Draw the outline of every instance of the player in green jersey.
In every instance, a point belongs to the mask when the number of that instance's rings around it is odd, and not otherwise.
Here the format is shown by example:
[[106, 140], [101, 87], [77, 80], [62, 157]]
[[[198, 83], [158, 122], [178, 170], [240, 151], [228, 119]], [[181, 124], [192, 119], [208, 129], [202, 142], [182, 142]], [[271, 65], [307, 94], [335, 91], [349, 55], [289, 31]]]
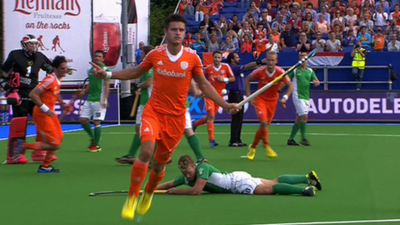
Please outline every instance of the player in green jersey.
[[[101, 135], [101, 122], [105, 119], [107, 105], [107, 101], [109, 94], [109, 88], [110, 80], [108, 79], [103, 80], [98, 78], [93, 75], [93, 67], [89, 67], [88, 72], [89, 84], [83, 92], [82, 90], [81, 97], [86, 93], [90, 93], [89, 94], [82, 108], [80, 115], [80, 122], [83, 128], [88, 134], [91, 140], [91, 143], [88, 149], [89, 152], [97, 152], [101, 151], [100, 143]], [[105, 71], [110, 71], [104, 63], [105, 56], [105, 52], [101, 50], [96, 50], [94, 56], [93, 62], [97, 65], [101, 66]], [[92, 132], [91, 125], [89, 121], [92, 117], [93, 121], [94, 127], [94, 132]]]
[[[136, 117], [136, 133], [133, 140], [131, 147], [127, 155], [114, 159], [118, 162], [122, 164], [133, 164], [136, 154], [138, 150], [141, 145], [141, 142], [139, 133], [141, 121], [141, 117], [144, 107], [149, 99], [151, 95], [153, 80], [153, 74], [152, 69], [149, 72], [141, 77], [141, 83], [137, 86], [141, 88], [140, 105]], [[188, 100], [186, 104], [187, 111], [185, 115], [186, 122], [184, 134], [198, 161], [205, 161], [200, 145], [199, 141], [192, 128], [192, 124], [189, 110], [190, 104]], [[142, 57], [142, 61], [146, 55], [155, 47], [152, 46], [144, 46], [142, 52], [141, 59]], [[201, 94], [198, 89], [194, 81], [192, 79], [191, 91], [196, 94], [196, 93]]]
[[[171, 181], [161, 184], [157, 188], [157, 190], [167, 190], [167, 194], [186, 195], [199, 195], [204, 191], [212, 193], [254, 194], [255, 195], [273, 195], [277, 194], [282, 195], [293, 195], [297, 194], [305, 196], [315, 196], [315, 188], [321, 191], [322, 188], [321, 183], [316, 173], [313, 171], [306, 175], [282, 175], [275, 179], [271, 180], [260, 178], [255, 178], [246, 172], [236, 171], [231, 173], [223, 172], [214, 167], [207, 162], [202, 162], [195, 164], [191, 157], [187, 155], [179, 157], [178, 166], [182, 174]], [[191, 188], [181, 189], [175, 188], [182, 185], [187, 185]], [[294, 184], [305, 184], [310, 186], [302, 187], [298, 186]]]
[[[303, 145], [308, 146], [310, 145], [306, 137], [306, 125], [308, 118], [309, 101], [310, 91], [310, 82], [313, 81], [315, 87], [319, 86], [320, 82], [316, 76], [315, 72], [311, 68], [307, 67], [307, 60], [299, 67], [292, 72], [288, 74], [292, 81], [294, 89], [292, 94], [293, 98], [293, 102], [296, 110], [296, 119], [295, 123], [292, 128], [291, 134], [287, 143], [287, 145], [297, 146], [299, 145], [294, 139], [299, 128], [301, 132], [302, 139], [300, 143]], [[300, 54], [299, 59], [305, 58], [306, 54]]]

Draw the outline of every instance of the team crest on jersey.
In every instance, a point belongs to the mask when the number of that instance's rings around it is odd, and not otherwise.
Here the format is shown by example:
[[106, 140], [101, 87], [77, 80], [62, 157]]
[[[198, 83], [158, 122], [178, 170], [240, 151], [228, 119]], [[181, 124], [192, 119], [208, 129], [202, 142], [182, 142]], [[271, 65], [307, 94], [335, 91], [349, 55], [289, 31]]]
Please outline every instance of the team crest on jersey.
[[221, 74], [225, 74], [225, 71], [223, 70], [221, 70]]
[[188, 62], [183, 61], [182, 63], [181, 61], [181, 67], [184, 71], [185, 70], [188, 68]]

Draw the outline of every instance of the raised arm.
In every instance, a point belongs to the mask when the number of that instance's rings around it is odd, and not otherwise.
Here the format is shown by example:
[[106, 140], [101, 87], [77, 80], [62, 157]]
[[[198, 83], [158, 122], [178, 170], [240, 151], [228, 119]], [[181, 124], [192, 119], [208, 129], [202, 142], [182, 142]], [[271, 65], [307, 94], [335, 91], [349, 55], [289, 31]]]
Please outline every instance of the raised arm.
[[140, 65], [135, 66], [135, 67], [122, 70], [113, 72], [107, 72], [97, 65], [91, 62], [90, 63], [93, 67], [93, 75], [101, 79], [105, 79], [107, 78], [111, 79], [126, 80], [130, 80], [139, 78], [149, 70], [147, 70], [143, 69]]

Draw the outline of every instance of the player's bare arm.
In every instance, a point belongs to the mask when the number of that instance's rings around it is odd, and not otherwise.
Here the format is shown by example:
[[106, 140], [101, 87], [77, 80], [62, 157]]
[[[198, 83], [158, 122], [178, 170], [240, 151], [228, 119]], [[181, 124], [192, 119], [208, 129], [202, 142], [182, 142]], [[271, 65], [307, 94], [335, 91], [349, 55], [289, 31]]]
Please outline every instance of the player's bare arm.
[[166, 194], [181, 195], [201, 195], [205, 186], [207, 182], [207, 180], [203, 179], [197, 179], [195, 185], [192, 187], [184, 189], [171, 188], [167, 190]]
[[110, 91], [110, 80], [108, 80], [104, 82], [105, 86], [105, 90], [104, 99], [102, 103], [101, 103], [103, 108], [107, 108], [108, 104], [109, 103], [107, 103]]
[[93, 73], [95, 77], [102, 79], [110, 78], [111, 79], [126, 80], [130, 80], [139, 78], [148, 71], [144, 69], [139, 65], [135, 67], [126, 69], [120, 71], [110, 72], [108, 73], [99, 66], [92, 62], [88, 62], [93, 66]]
[[40, 97], [40, 96], [43, 92], [37, 87], [36, 87], [30, 92], [29, 97], [34, 103], [44, 112], [49, 116], [51, 117], [55, 116], [55, 113], [53, 112], [44, 104], [43, 103]]
[[[251, 91], [250, 87], [251, 85], [250, 83], [253, 79], [251, 75], [248, 75], [245, 79], [245, 92], [247, 97], [251, 95]], [[252, 100], [249, 102], [252, 104], [255, 102]]]
[[289, 83], [285, 83], [285, 86], [289, 87], [288, 88], [284, 96], [284, 97], [281, 98], [280, 101], [281, 104], [286, 104], [287, 100], [287, 98], [292, 94], [294, 87], [293, 89], [293, 85], [291, 81], [287, 82]]
[[156, 190], [167, 190], [173, 188], [174, 188], [174, 181], [172, 180], [161, 184], [157, 186]]
[[263, 59], [255, 62], [252, 62], [245, 65], [244, 69], [245, 71], [249, 70], [253, 70], [257, 68], [262, 65], [265, 65], [266, 63], [266, 58]]
[[200, 98], [204, 97], [203, 93], [202, 92], [198, 87], [195, 81], [192, 79], [191, 81], [190, 92], [194, 94], [195, 97]]
[[148, 88], [152, 86], [153, 84], [153, 77], [147, 77], [145, 81], [137, 85], [139, 86], [136, 87], [141, 88]]
[[195, 76], [195, 78], [198, 84], [200, 89], [206, 97], [207, 97], [218, 104], [220, 106], [226, 111], [230, 113], [235, 113], [239, 111], [237, 104], [228, 103], [223, 99], [206, 79], [204, 76], [200, 75], [199, 76]]
[[318, 87], [320, 84], [320, 82], [318, 78], [317, 78], [313, 80], [314, 83], [314, 87]]
[[228, 82], [234, 82], [235, 81], [235, 77], [223, 78], [224, 77], [219, 77], [216, 79], [220, 82], [226, 83], [225, 79], [228, 79]]

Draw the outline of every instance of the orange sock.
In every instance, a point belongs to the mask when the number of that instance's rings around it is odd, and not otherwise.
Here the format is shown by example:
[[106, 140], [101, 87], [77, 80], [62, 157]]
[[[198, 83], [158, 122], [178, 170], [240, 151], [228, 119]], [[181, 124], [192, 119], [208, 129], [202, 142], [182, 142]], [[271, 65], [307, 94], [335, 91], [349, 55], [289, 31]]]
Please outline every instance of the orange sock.
[[45, 158], [42, 164], [42, 166], [47, 167], [48, 167], [50, 163], [52, 160], [52, 159], [56, 152], [54, 151], [47, 151], [46, 157]]
[[132, 167], [131, 174], [131, 181], [128, 195], [131, 197], [133, 196], [138, 197], [140, 190], [142, 184], [144, 179], [146, 176], [148, 168], [148, 163], [143, 163], [145, 162], [140, 161], [140, 159], [136, 159]]
[[209, 141], [214, 140], [214, 126], [213, 121], [207, 121], [207, 132], [208, 130]]
[[261, 128], [259, 128], [256, 133], [253, 143], [252, 143], [251, 147], [256, 148], [260, 141], [262, 137], [261, 130]]
[[145, 187], [145, 192], [148, 193], [153, 193], [157, 187], [159, 183], [163, 180], [165, 172], [165, 168], [160, 174], [156, 174], [153, 169], [152, 169], [149, 176], [149, 179]]
[[36, 142], [32, 143], [25, 143], [23, 147], [25, 149], [40, 150], [44, 149], [43, 148], [43, 142]]
[[268, 128], [260, 128], [261, 132], [261, 135], [264, 145], [269, 145], [268, 136]]
[[206, 117], [205, 116], [200, 119], [196, 121], [195, 120], [194, 126], [197, 127], [206, 123]]

